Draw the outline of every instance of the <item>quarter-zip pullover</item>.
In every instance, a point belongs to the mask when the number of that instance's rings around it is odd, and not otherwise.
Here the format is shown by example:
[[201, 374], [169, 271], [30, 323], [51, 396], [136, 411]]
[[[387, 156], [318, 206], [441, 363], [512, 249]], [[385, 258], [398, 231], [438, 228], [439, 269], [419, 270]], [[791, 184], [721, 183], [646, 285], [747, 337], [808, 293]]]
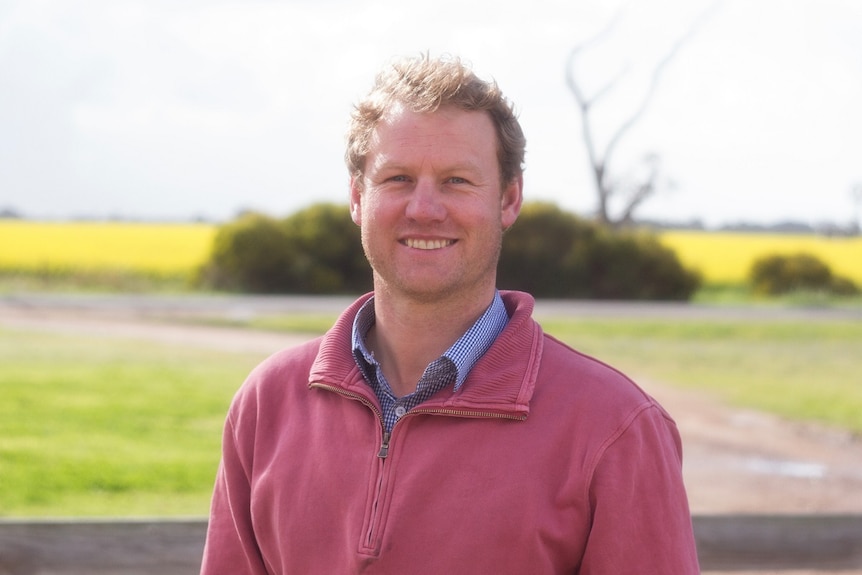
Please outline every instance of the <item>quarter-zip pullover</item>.
[[501, 292], [511, 321], [457, 390], [444, 389], [407, 413], [386, 434], [379, 402], [363, 378], [350, 349], [353, 319], [368, 295], [354, 303], [327, 334], [297, 348], [276, 353], [252, 372], [232, 403], [225, 426], [222, 461], [216, 479], [202, 574], [477, 574], [693, 574], [699, 572], [688, 507], [681, 475], [681, 442], [673, 419], [649, 396], [618, 371], [547, 336], [532, 318], [533, 300], [527, 293]]

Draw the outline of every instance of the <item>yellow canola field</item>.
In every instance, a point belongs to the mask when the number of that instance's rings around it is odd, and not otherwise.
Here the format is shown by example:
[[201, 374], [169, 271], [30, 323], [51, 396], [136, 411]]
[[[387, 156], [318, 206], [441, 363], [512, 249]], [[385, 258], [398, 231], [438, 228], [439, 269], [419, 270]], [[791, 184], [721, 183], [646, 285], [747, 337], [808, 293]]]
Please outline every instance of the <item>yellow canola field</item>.
[[[160, 274], [184, 274], [190, 272], [207, 259], [217, 227], [210, 224], [179, 224], [112, 222], [45, 222], [0, 220], [0, 269], [34, 270], [45, 269], [123, 269]], [[660, 241], [675, 251], [686, 266], [700, 270], [707, 283], [739, 284], [745, 281], [752, 262], [763, 255], [806, 252], [818, 256], [830, 266], [834, 273], [850, 278], [858, 284], [862, 284], [862, 237], [846, 238], [831, 238], [812, 235], [687, 231], [666, 231], [659, 234]]]
[[120, 269], [160, 274], [188, 273], [205, 261], [209, 254], [216, 227], [208, 224], [178, 224], [114, 222], [84, 223], [16, 221], [0, 221], [0, 269], [34, 270], [43, 269], [81, 269], [85, 270]]
[[758, 258], [772, 254], [788, 255], [806, 253], [816, 256], [827, 264], [834, 274], [846, 277], [862, 286], [862, 237], [827, 237], [818, 235], [685, 231], [666, 231], [659, 234], [660, 241], [676, 252], [682, 263], [688, 267], [700, 270], [707, 284], [737, 284], [745, 282], [752, 263]]

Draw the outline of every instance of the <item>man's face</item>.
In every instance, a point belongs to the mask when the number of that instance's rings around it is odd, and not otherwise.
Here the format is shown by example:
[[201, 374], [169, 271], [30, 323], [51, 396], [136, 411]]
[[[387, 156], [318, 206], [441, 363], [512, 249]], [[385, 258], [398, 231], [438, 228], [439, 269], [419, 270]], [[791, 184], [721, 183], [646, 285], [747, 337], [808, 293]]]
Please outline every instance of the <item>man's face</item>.
[[500, 180], [496, 134], [489, 114], [446, 107], [432, 113], [414, 113], [398, 105], [383, 118], [373, 133], [362, 181], [351, 181], [351, 212], [353, 219], [361, 228], [363, 247], [374, 271], [376, 290], [423, 301], [436, 301], [442, 298], [485, 298], [493, 290], [503, 231], [515, 222], [521, 206], [521, 178], [517, 179], [503, 187]]

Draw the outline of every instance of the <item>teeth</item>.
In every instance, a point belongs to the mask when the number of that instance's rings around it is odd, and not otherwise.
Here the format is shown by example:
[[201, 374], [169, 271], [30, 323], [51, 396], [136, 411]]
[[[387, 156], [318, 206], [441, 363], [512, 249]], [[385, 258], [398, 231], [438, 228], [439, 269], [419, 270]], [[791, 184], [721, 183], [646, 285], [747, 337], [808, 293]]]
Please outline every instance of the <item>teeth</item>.
[[429, 250], [440, 249], [452, 244], [454, 240], [431, 240], [411, 239], [407, 239], [405, 244], [409, 247], [424, 250]]

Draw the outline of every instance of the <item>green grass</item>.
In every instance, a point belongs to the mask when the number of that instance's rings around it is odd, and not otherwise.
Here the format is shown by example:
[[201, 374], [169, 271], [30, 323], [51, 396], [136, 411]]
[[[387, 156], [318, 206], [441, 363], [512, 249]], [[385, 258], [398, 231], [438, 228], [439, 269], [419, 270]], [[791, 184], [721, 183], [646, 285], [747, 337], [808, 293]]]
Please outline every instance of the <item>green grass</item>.
[[229, 400], [250, 369], [262, 357], [146, 344], [139, 342], [0, 331], [0, 466], [0, 516], [104, 516], [205, 515], [219, 457], [221, 431]]
[[293, 313], [289, 315], [281, 315], [277, 314], [262, 316], [257, 315], [248, 319], [227, 319], [223, 317], [213, 318], [193, 319], [192, 323], [203, 323], [207, 325], [248, 328], [269, 331], [321, 335], [332, 326], [338, 316], [323, 314], [299, 314]]
[[55, 266], [29, 269], [0, 268], [0, 293], [75, 293], [79, 292], [142, 293], [191, 292], [194, 288], [191, 274], [180, 272], [157, 272], [125, 268], [102, 268], [86, 269]]
[[[0, 331], [0, 517], [137, 516], [205, 516], [218, 461], [222, 426], [230, 399], [248, 372], [263, 356], [91, 337]], [[628, 372], [633, 378], [704, 390], [734, 404], [766, 410], [795, 419], [818, 421], [862, 433], [862, 359], [862, 321], [832, 321], [812, 322], [757, 320], [560, 319], [546, 317], [542, 322], [549, 333]], [[329, 327], [335, 318], [308, 314], [254, 320], [257, 328], [320, 333]]]
[[819, 291], [797, 290], [786, 294], [765, 296], [753, 294], [750, 286], [744, 284], [713, 284], [704, 284], [694, 295], [691, 302], [712, 305], [749, 305], [783, 307], [843, 308], [848, 309], [862, 310], [862, 295], [848, 296], [840, 296]]

